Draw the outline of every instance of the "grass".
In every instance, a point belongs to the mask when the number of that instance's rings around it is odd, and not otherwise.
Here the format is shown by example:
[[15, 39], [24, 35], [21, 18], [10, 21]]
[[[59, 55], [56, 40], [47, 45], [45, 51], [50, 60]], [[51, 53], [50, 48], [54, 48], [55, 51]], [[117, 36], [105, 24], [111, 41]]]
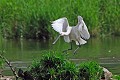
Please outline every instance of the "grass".
[[111, 34], [115, 35], [119, 35], [120, 31], [119, 27], [120, 25], [119, 21], [120, 17], [119, 0], [110, 0], [112, 1], [106, 0], [75, 0], [77, 1], [71, 0], [48, 0], [6, 0], [0, 0], [0, 28], [2, 31], [2, 35], [6, 38], [45, 38], [47, 39], [56, 34], [52, 29], [50, 24], [52, 24], [49, 22], [57, 19], [61, 17], [67, 17], [70, 23], [70, 25], [76, 25], [77, 21], [77, 16], [80, 15], [83, 17], [88, 27], [91, 34], [91, 35], [96, 36], [102, 35], [101, 36], [107, 35], [111, 35]]

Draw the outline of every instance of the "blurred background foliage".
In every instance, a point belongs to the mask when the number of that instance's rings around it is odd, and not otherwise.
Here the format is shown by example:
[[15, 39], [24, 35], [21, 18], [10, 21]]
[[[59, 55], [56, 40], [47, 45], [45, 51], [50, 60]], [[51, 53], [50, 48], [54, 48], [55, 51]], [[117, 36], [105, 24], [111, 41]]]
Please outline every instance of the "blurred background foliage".
[[86, 23], [91, 34], [91, 36], [101, 36], [112, 35], [119, 36], [120, 34], [120, 22], [119, 24], [120, 18], [120, 1], [118, 0], [0, 0], [0, 28], [2, 32], [3, 37], [6, 38], [25, 38], [30, 39], [28, 38], [37, 39], [48, 39], [56, 35], [56, 31], [52, 30], [50, 21], [52, 21], [62, 17], [67, 17], [70, 25], [76, 25], [77, 23], [77, 16], [80, 15], [82, 16], [85, 22]]

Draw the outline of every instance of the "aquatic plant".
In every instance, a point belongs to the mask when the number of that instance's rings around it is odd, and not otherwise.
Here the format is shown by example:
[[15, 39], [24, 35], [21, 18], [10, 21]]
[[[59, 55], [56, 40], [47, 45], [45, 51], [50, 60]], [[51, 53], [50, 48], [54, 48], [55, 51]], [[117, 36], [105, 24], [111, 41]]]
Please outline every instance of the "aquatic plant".
[[28, 1], [24, 0], [0, 0], [0, 28], [2, 31], [2, 33], [3, 37], [8, 38], [42, 38], [46, 39], [52, 36], [57, 34], [52, 30], [50, 21], [56, 20], [57, 19], [61, 17], [66, 17], [69, 19], [70, 25], [75, 25], [77, 22], [76, 16], [81, 15], [84, 19], [88, 27], [90, 32], [92, 36], [103, 35], [101, 36], [113, 34], [114, 35], [119, 35], [120, 31], [119, 27], [120, 25], [119, 21], [120, 17], [119, 12], [120, 14], [119, 3], [120, 3], [119, 0], [110, 0], [112, 1], [106, 0], [75, 0], [77, 1], [71, 0], [69, 1], [67, 0], [28, 0]]

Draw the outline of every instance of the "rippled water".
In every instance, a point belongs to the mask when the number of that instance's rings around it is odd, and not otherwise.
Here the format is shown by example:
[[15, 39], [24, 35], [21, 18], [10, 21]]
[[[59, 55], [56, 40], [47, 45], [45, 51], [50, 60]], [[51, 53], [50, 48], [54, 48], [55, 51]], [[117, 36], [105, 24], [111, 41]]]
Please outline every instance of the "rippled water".
[[[79, 63], [85, 61], [95, 61], [99, 62], [101, 66], [103, 66], [107, 68], [114, 74], [120, 74], [120, 38], [118, 37], [108, 37], [104, 38], [91, 38], [88, 42], [88, 43], [82, 46], [81, 47], [75, 55], [73, 53], [74, 49], [77, 48], [77, 47], [73, 41], [73, 50], [68, 52], [68, 58], [70, 58], [70, 60], [76, 62], [74, 63]], [[43, 55], [45, 51], [52, 51], [50, 50], [56, 51], [61, 53], [64, 50], [69, 48], [70, 46], [70, 44], [64, 42], [62, 38], [58, 40], [58, 42], [54, 45], [52, 45], [53, 40], [45, 41], [47, 40], [15, 40], [11, 40], [1, 39], [2, 43], [1, 47], [4, 49], [5, 53], [6, 54], [4, 54], [7, 59], [10, 60], [14, 67], [21, 68], [26, 69], [31, 63], [34, 59], [39, 59]], [[5, 66], [6, 74], [10, 74], [9, 71], [10, 70], [8, 66], [7, 65]]]

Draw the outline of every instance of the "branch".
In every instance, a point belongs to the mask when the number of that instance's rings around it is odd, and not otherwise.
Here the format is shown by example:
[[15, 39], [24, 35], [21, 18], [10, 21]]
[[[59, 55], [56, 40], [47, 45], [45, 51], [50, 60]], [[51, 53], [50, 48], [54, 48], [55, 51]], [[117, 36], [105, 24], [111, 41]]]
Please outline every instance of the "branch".
[[5, 61], [10, 68], [16, 78], [16, 80], [18, 79], [18, 73], [17, 75], [16, 71], [11, 64], [5, 57], [0, 54], [0, 59], [1, 57], [4, 61], [5, 59]]

